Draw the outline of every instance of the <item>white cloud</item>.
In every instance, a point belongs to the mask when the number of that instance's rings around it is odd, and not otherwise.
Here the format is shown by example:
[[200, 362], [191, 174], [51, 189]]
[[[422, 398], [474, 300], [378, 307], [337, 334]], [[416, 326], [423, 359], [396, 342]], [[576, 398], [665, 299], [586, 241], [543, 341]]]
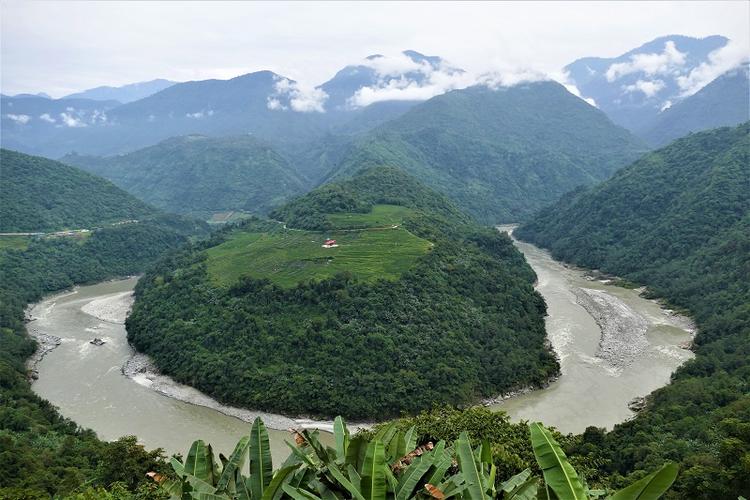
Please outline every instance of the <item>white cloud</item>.
[[94, 110], [89, 121], [93, 124], [99, 123], [104, 124], [107, 122], [107, 117], [106, 112], [97, 110]]
[[583, 100], [593, 107], [599, 108], [594, 98], [583, 96], [578, 88], [570, 78], [570, 74], [567, 70], [561, 73], [557, 72], [549, 74], [546, 79], [551, 79], [558, 82], [565, 87], [567, 91]]
[[[275, 93], [267, 97], [267, 108], [273, 110], [286, 110], [290, 108], [294, 111], [303, 113], [314, 112], [324, 113], [325, 109], [324, 105], [329, 96], [326, 92], [320, 89], [309, 86], [305, 86], [298, 83], [282, 77], [277, 79], [275, 86]], [[288, 100], [289, 106], [283, 105], [281, 99]]]
[[402, 53], [395, 56], [380, 56], [363, 61], [361, 65], [372, 68], [379, 79], [375, 85], [363, 87], [356, 91], [347, 101], [348, 105], [354, 108], [364, 107], [376, 102], [387, 101], [422, 101], [454, 89], [465, 88], [480, 82], [477, 77], [445, 64], [434, 65], [426, 61], [415, 61]]
[[679, 51], [672, 40], [665, 42], [664, 52], [660, 53], [645, 53], [632, 55], [629, 62], [617, 63], [612, 64], [607, 70], [606, 75], [607, 80], [611, 82], [623, 76], [634, 73], [643, 72], [649, 76], [669, 73], [685, 64], [687, 54]]
[[693, 94], [724, 73], [739, 66], [744, 63], [750, 61], [750, 51], [746, 45], [731, 41], [724, 46], [712, 52], [708, 56], [708, 61], [691, 70], [687, 75], [679, 76], [677, 82], [681, 90], [681, 97], [685, 97]]
[[660, 91], [666, 87], [665, 81], [658, 80], [639, 80], [634, 84], [623, 86], [623, 90], [627, 93], [631, 93], [640, 91], [648, 98], [655, 96]]
[[282, 105], [279, 99], [269, 96], [267, 99], [267, 108], [271, 110], [284, 110], [288, 109], [286, 106]]
[[43, 121], [50, 123], [56, 123], [56, 120], [48, 113], [44, 113], [39, 116], [39, 118]]
[[664, 102], [660, 108], [660, 112], [662, 112], [666, 110], [672, 106], [672, 104], [673, 104], [671, 100], [668, 100]]
[[[88, 125], [82, 121], [79, 117], [75, 116], [72, 113], [64, 112], [59, 115], [62, 122], [68, 127], [75, 128], [85, 127]], [[69, 108], [67, 109], [71, 110], [74, 108]]]
[[22, 114], [6, 114], [5, 116], [11, 120], [17, 123], [24, 125], [28, 123], [31, 119], [32, 118], [28, 115]]
[[[197, 112], [191, 113], [186, 113], [186, 117], [194, 119], [201, 119], [205, 117], [210, 117], [214, 115], [214, 111], [212, 110], [204, 111], [206, 110], [202, 110]], [[149, 120], [152, 121], [154, 120]]]

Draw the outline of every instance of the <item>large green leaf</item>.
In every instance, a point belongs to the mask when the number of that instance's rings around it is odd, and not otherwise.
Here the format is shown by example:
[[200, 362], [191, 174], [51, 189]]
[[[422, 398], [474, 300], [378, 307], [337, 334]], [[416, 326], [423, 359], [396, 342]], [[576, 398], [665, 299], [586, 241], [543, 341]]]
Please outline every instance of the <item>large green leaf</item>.
[[282, 490], [295, 500], [321, 500], [321, 498], [313, 493], [302, 488], [298, 488], [290, 485], [291, 484], [282, 484]]
[[360, 500], [364, 500], [364, 496], [362, 494], [360, 490], [360, 485], [355, 484], [346, 477], [342, 471], [338, 468], [336, 464], [332, 463], [328, 465], [328, 469], [331, 474], [340, 485], [350, 493], [351, 497]]
[[345, 460], [350, 437], [349, 432], [343, 419], [341, 416], [337, 416], [334, 421], [334, 433], [336, 445], [336, 451], [338, 462], [344, 462]]
[[258, 499], [262, 498], [265, 488], [271, 483], [273, 476], [273, 467], [268, 433], [260, 417], [257, 417], [254, 422], [251, 428], [249, 448], [250, 490], [253, 498]]
[[235, 475], [243, 467], [250, 441], [250, 436], [243, 436], [237, 444], [233, 452], [227, 460], [222, 471], [222, 473], [217, 483], [217, 491], [225, 491], [234, 482]]
[[361, 484], [362, 494], [366, 500], [381, 500], [386, 498], [386, 477], [385, 470], [386, 466], [385, 453], [385, 446], [380, 440], [376, 440], [369, 443], [365, 456], [361, 473]]
[[526, 482], [531, 475], [531, 470], [527, 468], [520, 473], [513, 476], [509, 479], [501, 483], [500, 486], [501, 489], [506, 492], [510, 492], [520, 485]]
[[539, 479], [534, 477], [519, 485], [509, 493], [504, 493], [503, 499], [507, 500], [537, 500], [538, 497]]
[[197, 440], [192, 445], [188, 453], [184, 466], [184, 473], [192, 475], [204, 482], [211, 484], [215, 483], [213, 475], [214, 466], [213, 461], [213, 455], [210, 446], [208, 446], [201, 440]]
[[530, 424], [532, 446], [537, 462], [542, 470], [545, 482], [554, 492], [560, 500], [585, 500], [587, 496], [583, 485], [575, 470], [568, 461], [563, 451], [550, 432], [539, 423]]
[[274, 475], [270, 483], [263, 492], [262, 500], [277, 500], [281, 498], [283, 494], [282, 486], [287, 480], [302, 464], [298, 464], [292, 465], [279, 469]]
[[406, 500], [412, 497], [417, 486], [420, 481], [430, 468], [432, 466], [434, 455], [430, 454], [424, 454], [423, 456], [415, 458], [409, 466], [403, 472], [396, 489], [396, 500]]
[[458, 463], [461, 472], [467, 485], [465, 496], [472, 500], [484, 500], [486, 497], [485, 493], [486, 487], [481, 473], [479, 464], [477, 462], [469, 440], [468, 433], [464, 431], [459, 436], [455, 443]]
[[657, 471], [616, 492], [611, 498], [611, 500], [652, 500], [660, 498], [670, 487], [676, 478], [679, 468], [677, 464], [673, 463], [668, 463]]

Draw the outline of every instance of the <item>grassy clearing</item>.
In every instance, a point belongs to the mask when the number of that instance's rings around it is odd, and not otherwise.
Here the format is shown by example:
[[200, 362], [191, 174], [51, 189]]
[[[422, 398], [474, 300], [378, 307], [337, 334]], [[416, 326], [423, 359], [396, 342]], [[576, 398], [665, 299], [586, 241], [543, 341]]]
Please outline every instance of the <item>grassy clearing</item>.
[[0, 250], [6, 250], [10, 249], [17, 250], [25, 250], [28, 246], [30, 240], [30, 236], [0, 236]]
[[393, 205], [375, 205], [370, 213], [347, 213], [329, 214], [326, 218], [337, 228], [343, 229], [356, 228], [387, 227], [401, 224], [406, 216], [413, 211], [409, 208]]
[[[209, 275], [216, 284], [224, 286], [231, 284], [243, 276], [269, 279], [283, 287], [291, 287], [302, 281], [327, 279], [340, 272], [349, 271], [362, 280], [396, 279], [414, 263], [416, 259], [427, 252], [432, 244], [428, 241], [417, 237], [402, 228], [354, 231], [334, 231], [327, 233], [288, 230], [276, 233], [257, 233], [239, 232], [222, 244], [207, 250]], [[335, 238], [339, 246], [335, 248], [321, 248], [326, 238]]]

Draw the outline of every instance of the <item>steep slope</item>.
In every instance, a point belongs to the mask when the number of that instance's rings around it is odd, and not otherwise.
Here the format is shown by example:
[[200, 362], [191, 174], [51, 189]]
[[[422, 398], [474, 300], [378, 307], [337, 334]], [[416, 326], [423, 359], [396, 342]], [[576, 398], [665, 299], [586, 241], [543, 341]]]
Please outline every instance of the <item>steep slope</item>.
[[109, 86], [102, 86], [86, 90], [66, 96], [67, 99], [74, 98], [80, 98], [104, 101], [111, 100], [118, 101], [122, 103], [132, 102], [149, 96], [173, 85], [178, 82], [161, 79], [155, 79], [149, 81], [133, 83], [117, 87]]
[[712, 56], [730, 41], [723, 36], [711, 36], [701, 39], [677, 35], [670, 35], [655, 39], [619, 56], [611, 58], [589, 57], [577, 60], [564, 68], [570, 79], [585, 97], [594, 99], [598, 107], [606, 113], [612, 121], [633, 131], [640, 130], [656, 118], [661, 109], [680, 100], [685, 93], [696, 92], [690, 86], [694, 83], [688, 75], [702, 64], [709, 64]]
[[159, 208], [172, 212], [206, 216], [214, 212], [236, 210], [263, 213], [293, 196], [302, 193], [308, 182], [296, 174], [290, 164], [268, 145], [251, 136], [216, 138], [194, 135], [169, 139], [150, 147], [123, 155], [103, 158], [68, 155], [63, 160], [106, 178], [137, 197]]
[[[139, 282], [134, 309], [127, 323], [129, 338], [136, 347], [150, 354], [164, 372], [232, 404], [287, 413], [377, 419], [430, 407], [434, 403], [465, 404], [527, 384], [541, 384], [558, 370], [553, 356], [544, 348], [544, 302], [533, 289], [534, 274], [506, 236], [475, 225], [446, 199], [396, 168], [370, 168], [351, 180], [321, 188], [274, 212], [286, 222], [255, 220], [225, 231], [206, 244], [161, 262]], [[331, 238], [334, 245], [322, 245]]]
[[437, 96], [415, 107], [402, 116], [379, 127], [360, 140], [344, 154], [328, 178], [352, 175], [364, 165], [391, 165], [403, 168], [434, 188], [444, 193], [479, 220], [486, 223], [522, 220], [539, 208], [555, 200], [563, 193], [579, 185], [587, 185], [608, 177], [614, 170], [636, 159], [647, 147], [625, 130], [613, 125], [604, 114], [566, 91], [563, 86], [553, 82], [538, 82], [494, 90], [478, 86]]
[[[696, 357], [676, 372], [670, 385], [651, 394], [646, 410], [633, 420], [619, 426], [603, 441], [611, 471], [643, 470], [666, 459], [682, 461], [681, 472], [676, 489], [678, 498], [733, 498], [750, 488], [746, 472], [735, 457], [750, 452], [750, 436], [732, 423], [747, 422], [750, 411], [750, 374], [746, 368], [750, 353], [750, 178], [750, 122], [735, 128], [723, 128], [689, 135], [639, 160], [597, 187], [573, 192], [516, 230], [516, 236], [550, 249], [555, 257], [580, 265], [600, 269], [648, 286], [651, 294], [665, 298], [675, 305], [688, 310], [697, 320]], [[720, 473], [725, 480], [715, 484], [708, 479]]]
[[648, 142], [656, 146], [662, 146], [689, 133], [724, 126], [734, 126], [750, 120], [750, 72], [747, 65], [720, 76], [695, 94], [677, 103], [659, 114], [654, 123], [644, 130], [637, 133]]
[[2, 149], [0, 153], [2, 183], [0, 183], [0, 232], [26, 232], [58, 230], [66, 228], [84, 228], [131, 219], [137, 219], [157, 214], [154, 209], [126, 193], [110, 182], [70, 166], [51, 160]]

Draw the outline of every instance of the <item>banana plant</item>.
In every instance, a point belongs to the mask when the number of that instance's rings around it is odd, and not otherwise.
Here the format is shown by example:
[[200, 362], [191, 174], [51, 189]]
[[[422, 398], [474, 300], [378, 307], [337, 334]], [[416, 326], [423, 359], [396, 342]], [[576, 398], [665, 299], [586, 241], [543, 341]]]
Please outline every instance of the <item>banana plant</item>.
[[[280, 469], [274, 475], [272, 464], [268, 433], [261, 419], [257, 417], [251, 428], [250, 434], [241, 438], [228, 458], [220, 454], [219, 458], [220, 462], [216, 462], [211, 446], [206, 444], [201, 440], [196, 441], [191, 445], [184, 463], [172, 457], [171, 462], [176, 478], [170, 479], [155, 473], [148, 473], [173, 500], [197, 499], [202, 500], [227, 499], [246, 500], [255, 499], [272, 500], [281, 498], [283, 482], [296, 467], [288, 467]], [[249, 474], [245, 476], [246, 463]]]
[[[241, 438], [229, 458], [220, 454], [218, 463], [210, 446], [199, 440], [193, 443], [183, 463], [172, 457], [171, 464], [176, 477], [172, 479], [155, 473], [148, 473], [174, 500], [277, 500], [289, 498], [296, 500], [405, 500], [419, 498], [474, 500], [589, 500], [607, 495], [606, 491], [590, 491], [570, 463], [551, 432], [538, 423], [530, 424], [532, 448], [543, 475], [543, 481], [527, 469], [505, 481], [498, 481], [490, 443], [486, 440], [474, 448], [467, 433], [462, 431], [452, 448], [443, 441], [418, 446], [416, 428], [400, 431], [394, 423], [381, 426], [371, 438], [360, 435], [352, 436], [341, 416], [334, 420], [334, 447], [322, 445], [318, 430], [292, 430], [295, 444], [288, 443], [291, 453], [279, 470], [273, 472], [268, 434], [261, 420], [255, 420], [248, 435]], [[677, 464], [667, 464], [660, 469], [623, 489], [608, 496], [607, 500], [656, 500], [670, 487], [677, 475]]]
[[[588, 500], [592, 498], [598, 498], [600, 494], [588, 490], [573, 468], [559, 444], [554, 438], [551, 432], [540, 423], [532, 423], [530, 427], [532, 445], [536, 460], [542, 470], [545, 486], [543, 498], [549, 499], [556, 498], [560, 500]], [[653, 473], [607, 497], [608, 500], [655, 500], [659, 498], [669, 489], [676, 478], [679, 467], [673, 463], [669, 463]]]

